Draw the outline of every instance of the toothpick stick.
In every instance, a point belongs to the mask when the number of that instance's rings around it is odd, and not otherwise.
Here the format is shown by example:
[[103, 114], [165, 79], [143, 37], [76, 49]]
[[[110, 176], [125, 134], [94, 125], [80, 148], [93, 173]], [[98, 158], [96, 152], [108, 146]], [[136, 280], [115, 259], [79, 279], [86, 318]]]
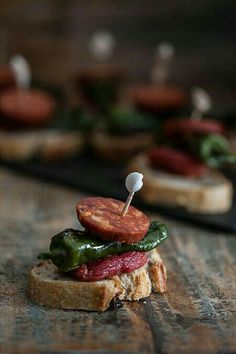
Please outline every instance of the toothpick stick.
[[129, 192], [129, 194], [122, 211], [121, 214], [122, 218], [126, 214], [130, 205], [135, 192], [136, 192], [142, 188], [143, 184], [142, 179], [143, 181], [143, 176], [142, 174], [137, 172], [133, 172], [126, 177], [125, 183], [126, 187]]
[[132, 199], [134, 195], [134, 192], [129, 194], [123, 209], [122, 212], [122, 217], [126, 215], [124, 214], [126, 214], [131, 203]]
[[153, 83], [158, 84], [164, 84], [168, 79], [170, 72], [170, 67], [173, 60], [175, 50], [173, 45], [171, 43], [167, 42], [163, 42], [161, 43], [160, 43], [156, 50], [156, 53], [154, 65], [153, 69], [151, 73], [151, 79]]
[[203, 114], [207, 112], [211, 107], [211, 100], [209, 95], [206, 91], [201, 88], [197, 87], [196, 87], [192, 89], [191, 93], [192, 101], [194, 108], [190, 118], [196, 120], [201, 120], [203, 116]]
[[10, 63], [9, 63], [14, 73], [15, 78], [16, 82], [18, 88], [23, 89], [27, 89], [30, 87], [31, 81], [31, 70], [29, 64], [25, 58], [23, 56], [19, 55], [16, 55], [11, 58]]

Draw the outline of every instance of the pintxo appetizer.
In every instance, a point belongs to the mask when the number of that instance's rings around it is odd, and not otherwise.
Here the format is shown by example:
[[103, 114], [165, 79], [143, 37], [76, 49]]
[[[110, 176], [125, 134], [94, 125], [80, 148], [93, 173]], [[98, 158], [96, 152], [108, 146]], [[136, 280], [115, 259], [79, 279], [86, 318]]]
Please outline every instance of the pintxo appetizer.
[[71, 309], [78, 309], [92, 311], [104, 311], [112, 304], [120, 304], [121, 300], [135, 301], [149, 296], [152, 291], [161, 293], [166, 291], [166, 270], [162, 260], [156, 248], [167, 238], [167, 230], [165, 225], [157, 221], [150, 222], [146, 215], [130, 205], [134, 193], [142, 187], [142, 174], [135, 172], [126, 177], [126, 184], [129, 194], [126, 203], [111, 198], [93, 197], [82, 199], [76, 206], [79, 222], [85, 227], [84, 231], [69, 229], [64, 230], [51, 239], [49, 252], [44, 254], [43, 258], [49, 258], [36, 265], [29, 273], [29, 294], [32, 300], [44, 306], [56, 308]]
[[207, 166], [221, 168], [225, 163], [230, 163], [234, 164], [236, 161], [235, 155], [230, 152], [230, 146], [226, 136], [226, 131], [225, 126], [221, 122], [211, 119], [203, 118], [203, 114], [209, 110], [211, 106], [210, 97], [203, 89], [195, 88], [192, 92], [192, 98], [194, 106], [194, 109], [190, 119], [173, 119], [164, 123], [163, 133], [166, 141], [173, 141], [174, 145], [185, 150], [203, 163], [205, 163]]
[[103, 159], [114, 163], [127, 161], [130, 158], [141, 152], [145, 151], [154, 145], [157, 132], [159, 132], [159, 120], [154, 116], [150, 114], [137, 111], [138, 110], [130, 106], [120, 106], [116, 107], [113, 107], [106, 115], [101, 123], [99, 128], [94, 131], [91, 141], [91, 144], [96, 154]]
[[10, 61], [9, 67], [14, 79], [15, 87], [0, 93], [0, 158], [4, 160], [27, 160], [33, 158], [38, 158], [44, 161], [50, 161], [74, 155], [78, 153], [82, 148], [84, 144], [84, 140], [81, 132], [55, 128], [55, 123], [56, 103], [53, 97], [48, 93], [38, 89], [34, 89], [30, 88], [31, 82], [31, 70], [29, 65], [25, 58], [19, 55], [15, 55]]
[[145, 186], [142, 191], [141, 196], [148, 204], [162, 204], [172, 206], [181, 206], [191, 212], [199, 213], [214, 214], [227, 212], [232, 206], [233, 188], [231, 182], [217, 169], [228, 163], [236, 163], [236, 159], [235, 155], [231, 154], [227, 140], [223, 134], [225, 130], [222, 124], [216, 121], [201, 119], [202, 113], [206, 111], [210, 106], [209, 99], [205, 93], [198, 89], [193, 92], [195, 105], [194, 113], [190, 119], [179, 119], [167, 121], [164, 127], [164, 135], [166, 139], [166, 144], [162, 146], [156, 147], [150, 150], [148, 154], [139, 155], [131, 161], [129, 169], [138, 169], [145, 174]]
[[10, 66], [15, 79], [16, 87], [5, 91], [1, 93], [0, 100], [1, 127], [10, 127], [19, 128], [30, 129], [44, 126], [53, 119], [55, 111], [55, 102], [52, 96], [40, 90], [32, 89], [30, 88], [31, 78], [31, 72], [30, 67], [25, 58], [19, 55], [15, 55], [10, 61]]
[[181, 109], [186, 105], [188, 99], [186, 91], [182, 88], [172, 83], [169, 83], [170, 72], [170, 68], [173, 61], [174, 55], [175, 50], [172, 44], [162, 42], [157, 48], [155, 59], [154, 66], [151, 73], [151, 78], [152, 84], [142, 86], [134, 88], [132, 94], [134, 104], [140, 109], [150, 112], [154, 113], [163, 114], [172, 114], [177, 112]]
[[111, 59], [114, 51], [115, 44], [115, 40], [113, 36], [110, 32], [96, 32], [92, 37], [89, 43], [89, 50], [95, 61], [93, 65], [84, 69], [77, 77], [76, 83], [79, 90], [87, 101], [102, 111], [108, 111], [106, 110], [118, 100], [120, 86], [124, 76], [123, 71], [120, 67], [111, 63]]

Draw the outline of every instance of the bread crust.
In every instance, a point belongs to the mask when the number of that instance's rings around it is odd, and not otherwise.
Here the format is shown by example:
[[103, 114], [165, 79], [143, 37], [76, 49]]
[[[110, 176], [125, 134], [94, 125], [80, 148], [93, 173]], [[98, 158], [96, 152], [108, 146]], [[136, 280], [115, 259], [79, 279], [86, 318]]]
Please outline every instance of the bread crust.
[[95, 131], [91, 139], [91, 144], [95, 151], [97, 155], [106, 160], [112, 162], [120, 162], [125, 161], [133, 156], [134, 156], [142, 151], [146, 150], [151, 147], [154, 143], [154, 135], [151, 133], [137, 133], [132, 135], [126, 136], [114, 136], [105, 132]]
[[29, 295], [32, 300], [37, 303], [44, 306], [54, 308], [71, 309], [93, 311], [104, 311], [109, 307], [112, 300], [117, 299], [122, 300], [135, 301], [149, 296], [152, 290], [155, 292], [166, 292], [166, 269], [161, 258], [156, 249], [151, 251], [148, 263], [139, 269], [131, 273], [112, 277], [113, 278], [92, 282], [84, 282], [76, 280], [72, 277], [66, 276], [59, 272], [57, 267], [50, 261], [45, 261], [41, 262], [32, 268], [29, 274]]
[[35, 157], [37, 157], [45, 161], [51, 161], [65, 157], [72, 156], [81, 151], [84, 144], [84, 138], [80, 132], [62, 132], [54, 130], [39, 130], [35, 131], [4, 131], [0, 132], [0, 157], [5, 160], [15, 161], [22, 160], [26, 160]]
[[149, 165], [147, 156], [142, 154], [135, 157], [129, 164], [128, 171], [132, 171], [137, 170], [144, 174], [144, 184], [140, 194], [144, 201], [151, 205], [155, 205], [180, 206], [191, 212], [206, 214], [210, 214], [225, 213], [231, 208], [233, 195], [233, 188], [231, 182], [218, 171], [210, 170], [206, 174], [201, 177], [191, 178], [184, 177], [152, 169]]

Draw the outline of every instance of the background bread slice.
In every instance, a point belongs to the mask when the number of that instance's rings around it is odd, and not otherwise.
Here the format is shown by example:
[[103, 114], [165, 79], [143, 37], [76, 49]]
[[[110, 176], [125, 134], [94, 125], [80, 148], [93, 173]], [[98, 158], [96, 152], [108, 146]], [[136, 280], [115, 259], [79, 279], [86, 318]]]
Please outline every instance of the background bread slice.
[[231, 182], [227, 179], [218, 171], [210, 170], [208, 173], [201, 177], [191, 178], [184, 177], [152, 169], [149, 165], [147, 156], [143, 154], [135, 157], [130, 163], [128, 167], [129, 172], [136, 171], [136, 170], [144, 174], [144, 185], [140, 192], [141, 197], [149, 204], [154, 205], [160, 204], [174, 206], [182, 206], [190, 212], [214, 214], [227, 212], [232, 206], [233, 188]]
[[84, 139], [81, 133], [76, 131], [74, 132], [66, 132], [54, 130], [46, 130], [29, 131], [4, 131], [0, 132], [0, 158], [11, 161], [26, 160], [35, 157], [39, 158], [45, 161], [49, 161], [59, 159], [65, 157], [72, 156], [81, 151], [84, 144]]
[[131, 157], [151, 147], [154, 143], [154, 137], [152, 133], [137, 133], [132, 135], [126, 136], [118, 136], [110, 135], [104, 132], [96, 131], [93, 135], [91, 139], [91, 144], [94, 149], [95, 153], [102, 158], [108, 161], [119, 162], [126, 161]]
[[113, 277], [110, 279], [92, 282], [83, 282], [76, 280], [72, 277], [63, 275], [51, 261], [44, 261], [33, 267], [29, 274], [29, 295], [32, 300], [39, 304], [47, 307], [69, 309], [75, 309], [95, 311], [105, 311], [110, 305], [112, 299], [128, 300], [130, 301], [137, 300], [149, 296], [152, 290], [161, 293], [166, 291], [166, 270], [160, 257], [157, 251], [153, 249], [150, 253], [149, 263], [139, 269], [131, 273]]

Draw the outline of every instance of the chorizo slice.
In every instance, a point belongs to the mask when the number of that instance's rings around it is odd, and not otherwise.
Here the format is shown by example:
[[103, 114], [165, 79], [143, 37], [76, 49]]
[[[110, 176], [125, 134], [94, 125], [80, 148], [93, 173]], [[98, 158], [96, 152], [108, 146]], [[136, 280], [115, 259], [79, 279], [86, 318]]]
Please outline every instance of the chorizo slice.
[[213, 120], [206, 119], [202, 120], [186, 119], [180, 119], [176, 120], [168, 120], [164, 125], [164, 135], [167, 137], [172, 137], [182, 135], [194, 135], [217, 134], [223, 134], [225, 133], [225, 129], [224, 125], [220, 122]]
[[155, 113], [156, 112], [174, 109], [178, 109], [184, 105], [187, 101], [187, 97], [186, 93], [183, 89], [176, 86], [170, 85], [165, 85], [161, 86], [146, 86], [134, 88], [132, 94], [135, 105], [142, 109], [150, 111]]
[[9, 90], [3, 93], [0, 98], [0, 112], [8, 124], [8, 121], [13, 122], [17, 125], [25, 127], [38, 127], [43, 126], [50, 121], [53, 117], [55, 110], [55, 103], [53, 98], [47, 93], [43, 92], [39, 90], [24, 90], [12, 89], [14, 90]]
[[199, 176], [203, 174], [207, 171], [208, 167], [194, 158], [188, 154], [184, 152], [170, 148], [166, 147], [162, 147], [158, 148], [153, 148], [149, 153], [149, 159], [150, 165], [154, 168], [158, 168], [163, 169], [169, 172], [188, 177], [195, 177]]
[[125, 273], [129, 273], [135, 270], [140, 268], [147, 263], [148, 258], [147, 253], [143, 252], [129, 251], [131, 252], [124, 253], [119, 255], [115, 255], [109, 256], [103, 259], [90, 262], [86, 264], [81, 265], [72, 272], [74, 276], [78, 279], [82, 281], [96, 281], [104, 279], [113, 277], [113, 276]]
[[146, 215], [132, 206], [130, 206], [125, 216], [121, 215], [124, 203], [116, 199], [99, 197], [89, 197], [81, 200], [77, 205], [77, 212], [78, 218], [82, 226], [89, 232], [104, 240], [131, 243], [135, 243], [141, 240], [147, 232], [149, 228], [150, 222]]

